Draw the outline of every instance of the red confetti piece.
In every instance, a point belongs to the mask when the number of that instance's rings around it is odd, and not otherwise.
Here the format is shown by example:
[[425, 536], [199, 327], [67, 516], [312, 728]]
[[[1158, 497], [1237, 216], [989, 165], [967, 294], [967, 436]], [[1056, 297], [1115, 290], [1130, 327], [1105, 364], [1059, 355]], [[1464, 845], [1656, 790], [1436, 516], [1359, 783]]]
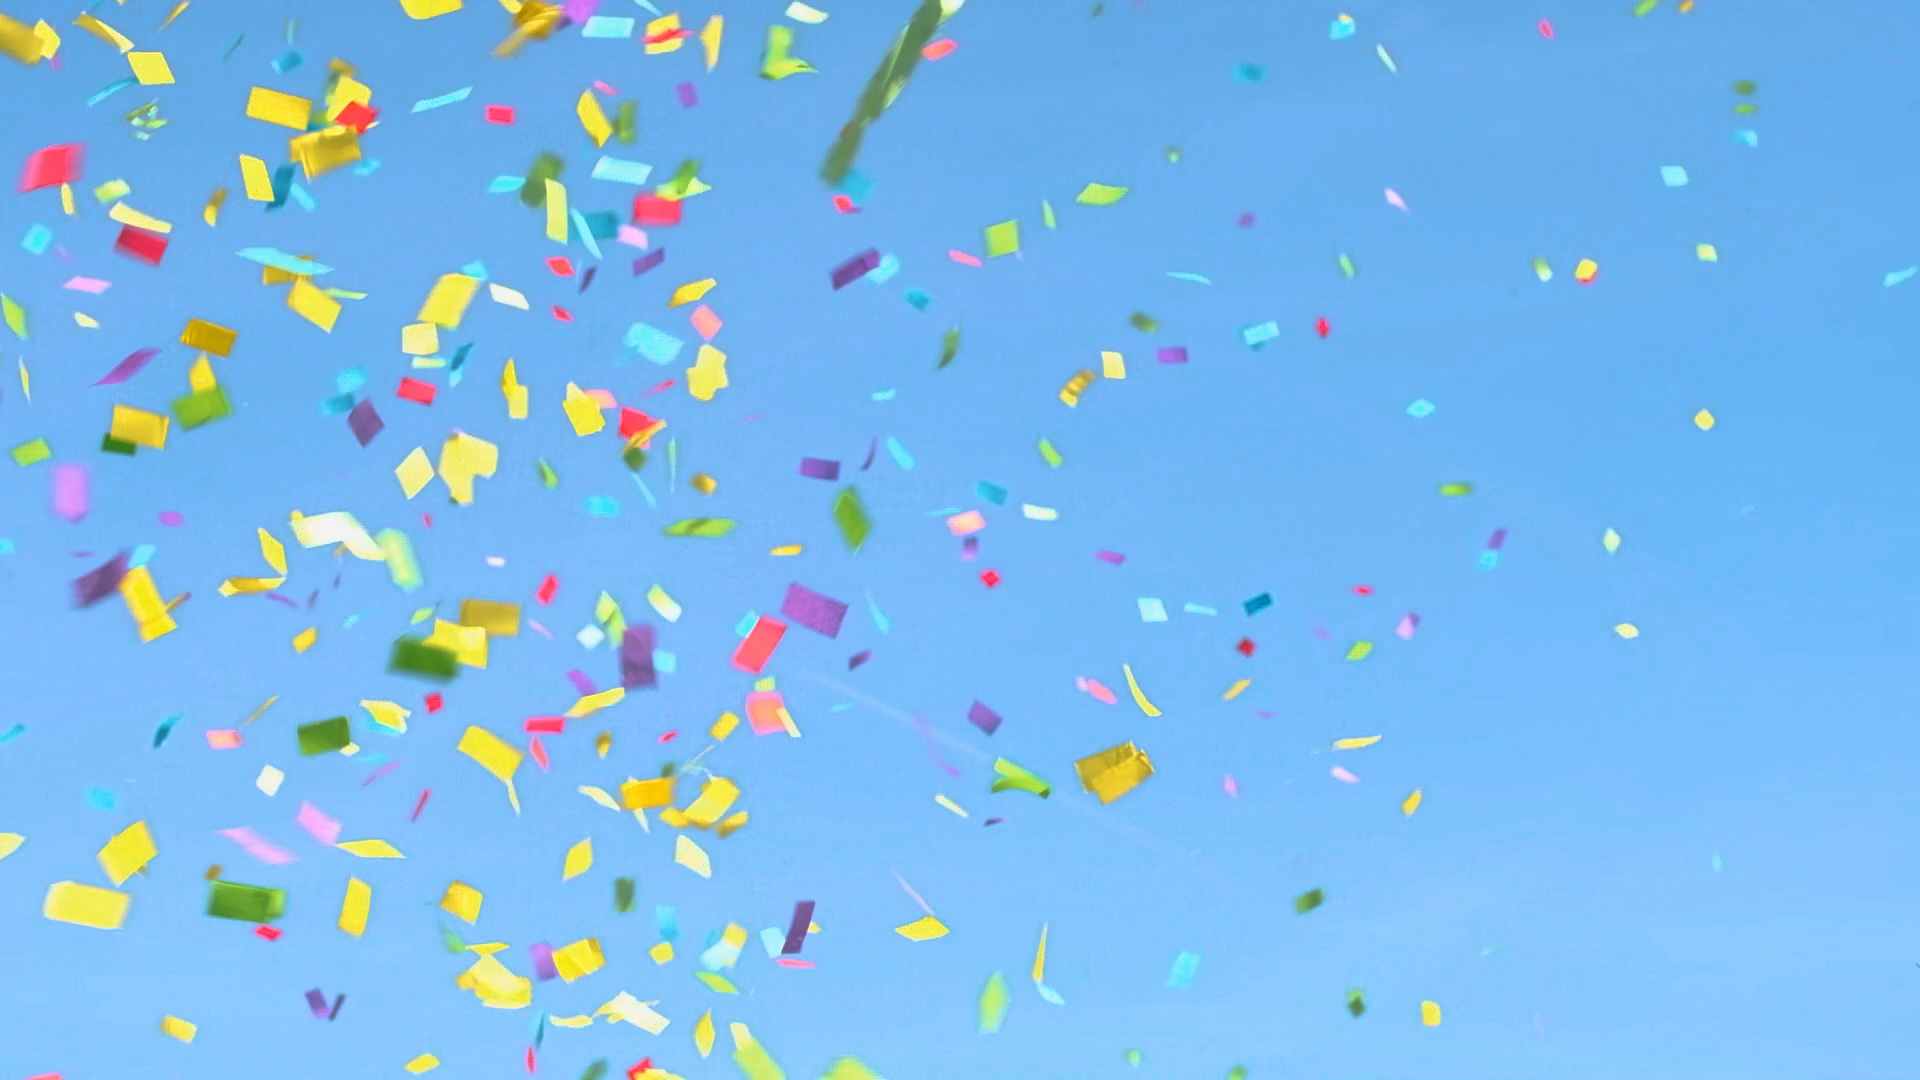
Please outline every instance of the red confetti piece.
[[377, 118], [379, 112], [358, 101], [350, 101], [335, 114], [334, 122], [342, 126], [352, 128], [358, 133], [364, 133]]
[[968, 253], [950, 249], [948, 253], [949, 258], [954, 262], [977, 268], [984, 265], [981, 259]]
[[128, 225], [123, 227], [115, 243], [116, 251], [152, 265], [159, 265], [168, 247], [167, 236]]
[[529, 741], [529, 755], [543, 771], [550, 771], [550, 761], [542, 743], [538, 736], [534, 736]]
[[532, 1074], [536, 1072], [536, 1057], [534, 1048], [528, 1047], [525, 1054], [525, 1068], [528, 1073]]
[[773, 960], [777, 965], [792, 969], [812, 969], [816, 966], [814, 962], [794, 957], [777, 957]]
[[995, 570], [990, 569], [980, 574], [980, 580], [989, 588], [995, 588], [1002, 580], [1001, 575]]
[[632, 210], [633, 223], [637, 225], [669, 226], [679, 224], [681, 220], [681, 203], [677, 200], [670, 200], [656, 195], [642, 194], [635, 197]]
[[1236, 644], [1236, 650], [1244, 656], [1249, 658], [1254, 654], [1256, 647], [1255, 643], [1249, 638], [1243, 638]]
[[572, 315], [565, 309], [557, 305], [553, 305], [551, 309], [554, 317], [559, 321], [571, 323], [573, 319]]
[[667, 379], [644, 392], [641, 396], [645, 397], [654, 395], [671, 388], [676, 384], [676, 380], [671, 379]]
[[958, 48], [958, 43], [951, 39], [940, 39], [928, 43], [921, 51], [923, 58], [929, 61], [936, 61], [949, 55]]
[[1374, 590], [1371, 586], [1365, 585], [1355, 585], [1352, 590], [1356, 595], [1363, 596], [1373, 596]]
[[679, 734], [677, 730], [670, 730], [657, 737], [657, 744], [666, 744], [676, 738]]
[[74, 181], [79, 178], [84, 156], [84, 146], [80, 144], [62, 144], [46, 147], [31, 154], [25, 163], [18, 188], [21, 193]]
[[269, 942], [278, 940], [282, 935], [282, 931], [270, 926], [264, 925], [260, 925], [255, 928], [254, 933], [259, 937]]
[[845, 214], [857, 212], [851, 197], [844, 194], [835, 194], [832, 198], [832, 204], [838, 212]]
[[546, 266], [557, 276], [570, 277], [574, 274], [574, 269], [569, 259], [563, 256], [552, 256], [545, 259]]
[[623, 406], [620, 411], [619, 432], [622, 439], [629, 439], [654, 424], [655, 420], [643, 411]]
[[423, 512], [421, 515], [424, 527], [431, 529], [433, 526], [433, 520], [431, 514]]
[[410, 816], [410, 821], [417, 821], [419, 816], [427, 802], [430, 795], [430, 789], [423, 789], [423, 790]]
[[1315, 323], [1315, 329], [1318, 335], [1322, 338], [1328, 337], [1331, 329], [1329, 321], [1324, 317], [1319, 317]]
[[750, 674], [759, 675], [779, 643], [787, 628], [786, 624], [763, 614], [757, 620], [753, 628], [737, 648], [731, 660], [735, 667]]
[[426, 710], [429, 714], [438, 713], [443, 708], [443, 699], [441, 694], [437, 692], [432, 692], [425, 695], [425, 706]]
[[1551, 40], [1555, 37], [1554, 27], [1549, 20], [1541, 19], [1537, 25], [1538, 31], [1543, 38]]
[[488, 123], [499, 125], [509, 125], [515, 122], [515, 110], [512, 106], [496, 105], [488, 105], [485, 109], [485, 118]]
[[524, 722], [523, 729], [528, 734], [564, 734], [565, 718], [560, 716], [528, 717]]
[[549, 605], [557, 592], [559, 581], [556, 575], [548, 574], [543, 579], [536, 592], [536, 601], [543, 605]]
[[397, 392], [397, 397], [428, 406], [433, 404], [437, 391], [434, 385], [408, 377], [402, 377]]
[[636, 1080], [652, 1069], [651, 1057], [647, 1057], [625, 1071], [628, 1080]]

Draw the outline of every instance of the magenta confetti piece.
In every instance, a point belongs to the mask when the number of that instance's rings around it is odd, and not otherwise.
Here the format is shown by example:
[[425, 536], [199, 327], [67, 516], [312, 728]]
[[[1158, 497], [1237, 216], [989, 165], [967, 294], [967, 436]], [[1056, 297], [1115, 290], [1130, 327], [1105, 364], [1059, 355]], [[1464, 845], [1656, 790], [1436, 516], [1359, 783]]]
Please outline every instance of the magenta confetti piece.
[[1396, 635], [1405, 640], [1410, 640], [1414, 635], [1420, 620], [1417, 614], [1409, 613], [1401, 619], [1395, 631]]
[[1186, 348], [1181, 346], [1164, 347], [1157, 350], [1156, 357], [1159, 363], [1166, 364], [1184, 364], [1188, 362], [1188, 352]]
[[838, 290], [863, 277], [879, 266], [881, 257], [877, 249], [870, 248], [839, 265], [831, 273], [832, 289]]
[[576, 25], [583, 25], [593, 16], [599, 5], [599, 0], [565, 0], [563, 7], [563, 12], [568, 21]]
[[1236, 779], [1230, 774], [1223, 775], [1223, 790], [1231, 797], [1237, 798], [1239, 791], [1239, 787]]
[[52, 472], [52, 506], [54, 514], [67, 521], [77, 523], [87, 515], [90, 506], [88, 473], [85, 466], [74, 464], [61, 464], [55, 466]]
[[159, 522], [162, 526], [175, 527], [185, 525], [185, 516], [177, 511], [161, 511], [158, 516]]
[[590, 696], [598, 692], [593, 681], [583, 672], [575, 669], [567, 672], [567, 677], [581, 696]]
[[1002, 724], [1003, 718], [993, 710], [977, 700], [972, 703], [967, 715], [968, 720], [988, 735], [993, 735]]
[[1124, 554], [1116, 552], [1103, 550], [1096, 553], [1096, 558], [1115, 566], [1123, 564], [1126, 558]]
[[676, 90], [680, 104], [687, 109], [696, 106], [698, 102], [697, 92], [693, 83], [689, 81], [677, 85]]
[[558, 971], [552, 958], [552, 949], [546, 942], [531, 944], [529, 948], [536, 978], [542, 981], [547, 981], [558, 977]]
[[160, 350], [156, 348], [144, 348], [131, 353], [93, 385], [97, 386], [114, 385], [126, 382], [139, 372], [152, 359], [159, 354]]
[[296, 823], [323, 845], [332, 846], [336, 844], [341, 831], [341, 825], [310, 802], [303, 802], [296, 816]]
[[1508, 534], [1507, 528], [1498, 528], [1491, 535], [1488, 542], [1488, 548], [1491, 550], [1497, 550], [1501, 548]]
[[849, 606], [813, 591], [797, 583], [789, 585], [780, 613], [791, 620], [831, 639], [837, 638]]
[[219, 834], [235, 842], [250, 856], [271, 865], [284, 865], [297, 861], [295, 856], [265, 839], [249, 828], [238, 827], [219, 830]]

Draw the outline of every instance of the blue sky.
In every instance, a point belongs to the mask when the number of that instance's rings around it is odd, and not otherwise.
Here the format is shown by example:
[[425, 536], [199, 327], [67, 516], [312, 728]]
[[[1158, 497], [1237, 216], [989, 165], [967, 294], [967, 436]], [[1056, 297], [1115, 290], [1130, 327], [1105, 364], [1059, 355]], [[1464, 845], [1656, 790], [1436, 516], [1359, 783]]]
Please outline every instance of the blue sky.
[[[804, 26], [771, 1], [682, 10], [687, 27], [725, 16], [720, 64], [569, 31], [498, 60], [508, 16], [487, 2], [419, 23], [390, 2], [281, 6], [198, 0], [165, 32], [158, 0], [95, 9], [142, 50], [165, 51], [177, 81], [86, 104], [126, 63], [61, 9], [11, 0], [10, 16], [60, 28], [59, 66], [0, 64], [0, 162], [61, 142], [87, 145], [72, 218], [51, 189], [0, 198], [0, 288], [28, 312], [28, 339], [7, 338], [0, 444], [48, 440], [52, 462], [0, 466], [0, 732], [0, 830], [27, 838], [0, 866], [0, 929], [13, 965], [0, 1075], [386, 1076], [430, 1051], [446, 1076], [518, 1076], [539, 1015], [588, 1013], [622, 990], [657, 1004], [669, 1028], [547, 1029], [541, 1075], [652, 1061], [684, 1078], [735, 1077], [725, 1025], [740, 1021], [795, 1079], [852, 1053], [883, 1077], [1281, 1077], [1892, 1077], [1912, 1075], [1913, 907], [1914, 619], [1913, 283], [1881, 284], [1920, 259], [1906, 55], [1920, 12], [1888, 0], [1825, 14], [1707, 0], [1634, 18], [1626, 5], [1351, 3], [1352, 37], [1330, 38], [1336, 6], [970, 3], [941, 30], [959, 49], [919, 69], [858, 159], [872, 187], [858, 213], [837, 213], [817, 167], [910, 6], [861, 0]], [[768, 666], [804, 738], [736, 733], [701, 762], [739, 784], [752, 822], [726, 840], [702, 832], [711, 881], [673, 864], [673, 829], [605, 811], [577, 793], [687, 760], [754, 681], [728, 664], [743, 615], [775, 612], [794, 581], [851, 605], [836, 641], [794, 626]], [[603, 152], [701, 176], [679, 227], [646, 230], [665, 262], [634, 278], [631, 247], [552, 243], [538, 214], [486, 186], [557, 152], [573, 206], [626, 213], [634, 188], [599, 180], [572, 103], [597, 78], [641, 105], [638, 143]], [[286, 132], [243, 116], [250, 86], [317, 96], [330, 56], [353, 63], [382, 116], [362, 144], [379, 168], [304, 183], [316, 206], [267, 212], [242, 197], [237, 154], [283, 163]], [[618, 656], [574, 642], [603, 590], [654, 627], [676, 670], [545, 743], [553, 768], [520, 767], [521, 814], [455, 745], [470, 723], [524, 744], [521, 722], [571, 705], [570, 669], [615, 684]], [[528, 944], [599, 937], [607, 967], [503, 1012], [457, 989], [434, 906], [454, 878], [485, 892], [481, 921], [459, 932], [529, 975]], [[423, 685], [384, 670], [415, 609], [512, 600], [554, 633], [502, 640], [426, 714]], [[187, 390], [186, 318], [236, 328], [233, 356], [214, 361], [234, 414], [127, 459], [97, 451], [113, 404], [160, 409]], [[463, 382], [412, 369], [397, 340], [436, 278], [476, 261], [531, 302], [527, 313], [479, 297], [444, 346], [472, 343]], [[159, 847], [117, 932], [44, 920], [50, 882], [105, 884], [93, 852], [140, 819]], [[140, 544], [164, 596], [191, 592], [172, 635], [141, 645], [119, 600], [73, 611], [71, 579]], [[410, 535], [426, 584], [403, 593], [377, 564], [293, 546], [288, 515], [337, 511]], [[500, 469], [461, 507], [437, 483], [409, 503], [391, 470], [458, 429], [498, 444]], [[558, 404], [569, 380], [669, 421], [636, 486], [611, 434], [576, 438]], [[312, 254], [350, 299], [330, 335], [297, 317], [240, 248]], [[278, 942], [203, 913], [209, 863], [289, 894]], [[731, 385], [703, 403], [684, 388], [696, 337], [669, 294], [708, 277]], [[95, 186], [119, 177], [129, 206], [176, 225], [160, 267], [121, 257]], [[1158, 772], [1111, 807], [1078, 789], [1073, 761], [1134, 740]], [[829, 484], [797, 475], [802, 456], [839, 460], [876, 521], [862, 551], [840, 545]], [[289, 544], [288, 605], [216, 594], [224, 577], [262, 573], [256, 527]], [[293, 823], [303, 801], [407, 855], [377, 862], [321, 846]], [[387, 428], [364, 449], [321, 403], [357, 368]], [[695, 980], [696, 953], [730, 921], [754, 934], [723, 997]], [[810, 971], [776, 968], [756, 936], [816, 901]], [[350, 714], [361, 757], [298, 757], [295, 726]], [[77, 524], [49, 512], [52, 465], [86, 465], [92, 505]], [[818, 73], [759, 79], [761, 43], [778, 22]], [[680, 362], [659, 367], [621, 348], [639, 320], [687, 340]], [[1012, 217], [1023, 251], [975, 269], [948, 258]], [[830, 289], [830, 269], [870, 247], [899, 259], [897, 276]], [[333, 925], [349, 874], [374, 887], [371, 925], [357, 940]], [[986, 791], [999, 755], [1052, 779], [1052, 798]], [[975, 998], [995, 971], [1014, 993], [998, 1034], [975, 1031]], [[1109, 349], [1127, 364], [1066, 408], [1057, 390]], [[217, 832], [248, 826], [298, 858], [265, 866]], [[510, 421], [497, 382], [509, 356], [533, 396], [530, 418]], [[414, 708], [405, 736], [384, 735], [357, 706], [365, 698]], [[739, 522], [723, 539], [663, 537], [669, 522], [702, 515]], [[678, 911], [680, 956], [652, 962], [657, 905]], [[952, 931], [917, 944], [893, 932], [922, 914], [904, 880]], [[988, 521], [970, 562], [943, 518], [972, 508]], [[140, 347], [164, 351], [124, 385], [92, 384]], [[170, 124], [136, 142], [124, 114], [151, 99]], [[600, 271], [585, 293], [541, 264], [555, 254]], [[1043, 924], [1054, 1007], [1026, 977]], [[564, 853], [591, 836], [594, 868], [563, 884]], [[721, 1044], [702, 1062], [689, 1032], [710, 1008]], [[440, 385], [430, 408], [394, 396], [408, 374]], [[304, 991], [347, 995], [332, 1023], [310, 1017]], [[276, 695], [235, 750], [208, 745]], [[1129, 188], [1112, 207], [1073, 203], [1094, 182]], [[685, 609], [668, 624], [643, 599], [658, 583]], [[1006, 718], [990, 737], [965, 721], [975, 699]], [[636, 911], [613, 911], [614, 877], [638, 879]], [[190, 1046], [159, 1033], [165, 1014], [200, 1025]], [[466, 101], [416, 114], [410, 103], [472, 86]], [[1202, 957], [1189, 988], [1166, 985], [1185, 951]], [[216, 186], [232, 191], [215, 229], [198, 218]], [[1254, 352], [1240, 330], [1271, 319], [1280, 336]], [[266, 763], [288, 774], [272, 799], [252, 784]], [[954, 364], [934, 369], [948, 327], [965, 335]], [[38, 223], [54, 234], [42, 255], [13, 242]], [[276, 74], [291, 18], [302, 66]], [[112, 281], [98, 297], [60, 287], [75, 274]], [[1163, 715], [1130, 702], [1123, 663]]]

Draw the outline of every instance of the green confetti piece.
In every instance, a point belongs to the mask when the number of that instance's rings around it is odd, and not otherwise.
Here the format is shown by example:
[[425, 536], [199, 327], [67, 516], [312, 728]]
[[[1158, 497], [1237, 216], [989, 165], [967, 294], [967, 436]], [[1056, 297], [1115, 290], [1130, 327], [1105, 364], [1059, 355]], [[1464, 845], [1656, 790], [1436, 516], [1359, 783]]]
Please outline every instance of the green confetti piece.
[[1019, 229], [1017, 220], [1010, 220], [987, 227], [984, 232], [986, 255], [991, 258], [1014, 254], [1019, 251]]
[[1658, 7], [1660, 0], [1640, 0], [1633, 10], [1634, 17], [1643, 17], [1650, 13]]
[[1143, 312], [1135, 312], [1128, 318], [1129, 325], [1136, 329], [1149, 333], [1157, 331], [1159, 327], [1158, 321], [1151, 316]]
[[1056, 220], [1054, 211], [1049, 201], [1043, 200], [1042, 207], [1043, 225], [1050, 230], [1056, 228]]
[[961, 327], [955, 326], [946, 330], [943, 335], [940, 359], [937, 364], [936, 370], [942, 369], [949, 365], [956, 357], [961, 345]]
[[716, 972], [702, 971], [695, 971], [695, 976], [711, 989], [718, 993], [729, 995], [737, 995], [740, 991], [730, 980]]
[[614, 134], [616, 139], [624, 145], [631, 145], [637, 140], [638, 118], [638, 101], [620, 101], [614, 122]]
[[1227, 1074], [1226, 1080], [1245, 1080], [1248, 1075], [1248, 1071], [1245, 1066], [1235, 1065]]
[[865, 1066], [859, 1059], [849, 1056], [838, 1060], [820, 1080], [881, 1080], [878, 1076]]
[[1139, 1049], [1130, 1048], [1125, 1050], [1123, 1056], [1128, 1065], [1137, 1068], [1141, 1065], [1144, 1059], [1143, 1053]]
[[463, 940], [452, 930], [443, 924], [437, 924], [442, 946], [450, 954], [458, 955], [467, 952], [467, 947]]
[[1004, 973], [996, 972], [988, 980], [979, 996], [977, 1029], [982, 1035], [999, 1033], [1010, 1004], [1010, 993]]
[[849, 552], [859, 552], [871, 532], [872, 522], [855, 486], [848, 486], [839, 493], [832, 508], [832, 515]]
[[1349, 662], [1363, 660], [1373, 651], [1373, 642], [1365, 640], [1360, 640], [1353, 643], [1346, 655], [1345, 659]]
[[712, 538], [723, 537], [731, 533], [736, 526], [736, 522], [730, 519], [712, 518], [692, 518], [676, 522], [666, 527], [662, 534], [671, 537], [699, 537]]
[[886, 111], [904, 88], [921, 59], [922, 51], [948, 16], [942, 0], [922, 0], [906, 27], [901, 31], [857, 100], [852, 117], [843, 128], [822, 166], [820, 177], [831, 187], [839, 185], [853, 166], [864, 138], [865, 129]]
[[21, 340], [27, 340], [26, 310], [9, 296], [0, 292], [0, 313], [3, 313], [6, 324]]
[[1053, 789], [1051, 783], [1033, 772], [1003, 757], [995, 760], [993, 767], [997, 777], [990, 785], [990, 794], [1010, 790], [1026, 791], [1044, 799], [1049, 798]]
[[559, 480], [558, 475], [544, 459], [539, 459], [536, 463], [539, 476], [544, 486], [549, 489], [557, 487]]
[[786, 1075], [763, 1046], [757, 1041], [750, 1041], [736, 1047], [733, 1054], [736, 1064], [749, 1080], [785, 1080]]
[[580, 1080], [603, 1080], [609, 1071], [610, 1067], [608, 1060], [603, 1058], [591, 1063], [581, 1074]]
[[1347, 991], [1346, 1007], [1352, 1017], [1359, 1018], [1366, 1012], [1367, 1007], [1363, 990], [1357, 989]]
[[1474, 486], [1470, 483], [1455, 482], [1440, 484], [1439, 491], [1443, 496], [1456, 497], [1471, 495]]
[[614, 910], [619, 913], [628, 913], [632, 911], [634, 906], [636, 890], [635, 878], [627, 877], [619, 877], [614, 880]]
[[44, 438], [37, 438], [17, 446], [11, 452], [13, 459], [17, 465], [24, 467], [33, 465], [51, 458], [52, 452], [49, 445]]
[[558, 155], [543, 151], [536, 159], [524, 178], [519, 193], [519, 200], [530, 209], [544, 206], [546, 196], [545, 181], [550, 179], [557, 181], [564, 170], [564, 161]]
[[1060, 468], [1065, 460], [1047, 438], [1039, 441], [1038, 448], [1042, 456], [1052, 468]]
[[284, 914], [286, 894], [284, 890], [216, 880], [210, 883], [208, 902], [206, 912], [208, 916], [258, 923], [271, 922]]
[[137, 446], [132, 443], [115, 439], [110, 435], [105, 435], [102, 440], [100, 448], [103, 452], [113, 453], [131, 457], [137, 453]]
[[1737, 80], [1732, 84], [1732, 88], [1735, 93], [1743, 95], [1752, 95], [1757, 89], [1757, 85], [1755, 81], [1746, 79]]
[[1354, 279], [1357, 274], [1357, 268], [1349, 256], [1343, 253], [1338, 256], [1338, 262], [1344, 276], [1349, 280]]
[[457, 673], [457, 655], [450, 650], [427, 644], [423, 639], [402, 637], [394, 642], [390, 655], [388, 669], [392, 673], [405, 673], [436, 681], [451, 681]]
[[1128, 193], [1129, 189], [1123, 186], [1115, 186], [1089, 182], [1078, 194], [1075, 201], [1083, 205], [1096, 206], [1108, 206], [1118, 202]]
[[174, 400], [171, 404], [171, 410], [183, 428], [191, 430], [211, 421], [229, 415], [231, 411], [230, 403], [221, 387], [215, 386], [206, 390], [193, 393]]
[[1294, 901], [1294, 914], [1304, 914], [1313, 910], [1322, 905], [1324, 901], [1324, 890], [1316, 888], [1298, 895]]
[[346, 716], [338, 716], [302, 725], [296, 729], [299, 751], [304, 756], [314, 756], [342, 749], [352, 743], [350, 723]]

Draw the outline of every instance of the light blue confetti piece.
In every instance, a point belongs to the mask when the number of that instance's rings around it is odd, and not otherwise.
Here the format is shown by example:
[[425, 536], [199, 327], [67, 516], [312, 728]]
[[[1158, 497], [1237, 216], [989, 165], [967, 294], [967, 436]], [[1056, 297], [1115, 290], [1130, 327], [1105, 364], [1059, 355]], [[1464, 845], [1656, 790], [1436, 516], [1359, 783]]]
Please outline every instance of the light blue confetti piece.
[[592, 178], [613, 182], [640, 185], [646, 183], [652, 171], [652, 166], [644, 163], [615, 158], [610, 156], [602, 156], [595, 164], [591, 173]]
[[1689, 181], [1688, 174], [1684, 167], [1678, 166], [1661, 166], [1660, 173], [1663, 183], [1668, 187], [1682, 187], [1687, 185]]
[[761, 943], [769, 958], [773, 958], [780, 955], [785, 943], [785, 933], [782, 929], [775, 927], [763, 928], [760, 934]]
[[487, 189], [487, 194], [499, 194], [517, 192], [521, 189], [525, 181], [523, 177], [507, 176], [503, 175], [494, 177], [489, 183]]
[[576, 208], [570, 209], [569, 213], [573, 228], [572, 239], [580, 241], [596, 259], [603, 257], [596, 240], [582, 213]]
[[298, 50], [290, 48], [272, 61], [271, 65], [276, 73], [283, 75], [301, 66], [304, 62], [304, 57]]
[[1716, 872], [1721, 872], [1724, 868], [1724, 862], [1721, 855], [1717, 854], [1712, 856], [1711, 863], [1712, 869]]
[[674, 494], [677, 481], [678, 455], [677, 448], [677, 438], [669, 438], [667, 445], [667, 452], [669, 479], [669, 494]]
[[840, 702], [829, 707], [829, 711], [836, 713], [850, 710], [854, 707], [852, 702]]
[[926, 516], [932, 518], [944, 518], [953, 516], [962, 512], [962, 508], [957, 506], [938, 508], [927, 512]]
[[316, 208], [317, 203], [309, 192], [296, 181], [290, 184], [290, 196], [304, 211], [311, 212]]
[[416, 101], [412, 107], [411, 112], [418, 113], [438, 108], [465, 100], [469, 97], [473, 88], [469, 86], [440, 96]]
[[582, 29], [581, 37], [591, 39], [619, 39], [632, 38], [635, 22], [634, 18], [593, 15], [589, 17]]
[[886, 449], [890, 456], [903, 471], [910, 471], [914, 469], [916, 463], [914, 458], [897, 438], [890, 436], [885, 441]]
[[342, 629], [351, 629], [361, 621], [362, 617], [362, 613], [354, 613], [343, 620]]
[[658, 9], [646, 0], [633, 0], [637, 5], [657, 16], [661, 15]]
[[653, 493], [643, 480], [636, 474], [630, 474], [634, 482], [640, 491], [649, 508], [657, 508], [658, 504]]
[[871, 284], [877, 286], [885, 284], [898, 274], [903, 265], [901, 261], [895, 254], [883, 255], [879, 265], [865, 275], [865, 279]]
[[874, 182], [868, 177], [857, 169], [850, 169], [837, 186], [836, 191], [849, 197], [856, 205], [864, 203], [874, 188]]
[[111, 792], [98, 788], [89, 788], [85, 793], [85, 798], [88, 805], [95, 809], [104, 810], [113, 810], [116, 805], [115, 796]]
[[341, 393], [322, 400], [320, 407], [323, 416], [339, 416], [344, 415], [352, 411], [356, 404], [355, 396], [351, 393]]
[[677, 356], [685, 344], [680, 340], [643, 322], [637, 322], [630, 327], [625, 338], [626, 347], [659, 365], [670, 364]]
[[1158, 598], [1148, 597], [1137, 598], [1137, 604], [1142, 622], [1153, 623], [1166, 622], [1168, 617], [1163, 601]]
[[1499, 552], [1490, 550], [1479, 555], [1478, 564], [1480, 569], [1490, 571], [1496, 569], [1499, 562]]
[[1196, 975], [1200, 960], [1199, 954], [1189, 951], [1183, 951], [1175, 958], [1167, 979], [1167, 987], [1174, 989], [1185, 989], [1190, 987]]
[[111, 84], [98, 91], [88, 99], [87, 104], [91, 106], [97, 104], [120, 90], [138, 84], [136, 78], [128, 77]]
[[923, 290], [916, 288], [905, 291], [905, 299], [910, 305], [923, 312], [927, 310], [931, 302], [931, 296]]
[[335, 381], [336, 391], [343, 394], [350, 394], [364, 387], [367, 383], [367, 375], [363, 368], [350, 368], [338, 374]]
[[977, 481], [976, 486], [976, 494], [980, 497], [998, 505], [1005, 505], [1009, 493], [1007, 488], [984, 481]]
[[1756, 131], [1749, 129], [1736, 129], [1733, 134], [1736, 141], [1750, 148], [1756, 148], [1759, 143], [1759, 137]]
[[657, 936], [663, 940], [669, 942], [677, 941], [679, 934], [679, 928], [676, 908], [669, 906], [656, 906], [655, 911]]
[[1883, 287], [1892, 287], [1913, 278], [1920, 270], [1920, 266], [1911, 266], [1904, 269], [1887, 273], [1883, 279]]
[[1405, 409], [1407, 415], [1416, 419], [1423, 419], [1433, 414], [1436, 408], [1433, 403], [1425, 399], [1417, 399]]
[[476, 260], [461, 266], [461, 273], [482, 282], [489, 280], [487, 269], [484, 263]]
[[265, 266], [296, 274], [312, 276], [330, 273], [334, 268], [316, 263], [309, 259], [289, 254], [273, 248], [245, 248], [235, 253], [241, 257]]
[[35, 255], [44, 254], [53, 239], [53, 232], [42, 224], [37, 223], [29, 227], [20, 244], [23, 249]]
[[5, 743], [24, 734], [27, 730], [25, 724], [15, 723], [3, 733], [0, 733], [0, 743]]
[[873, 599], [870, 593], [866, 593], [866, 598], [869, 611], [872, 621], [883, 635], [890, 633], [891, 624], [890, 620], [881, 610]]
[[355, 175], [363, 177], [370, 176], [379, 170], [382, 163], [380, 159], [366, 159], [352, 166], [352, 171]]
[[1174, 279], [1205, 285], [1212, 285], [1211, 280], [1205, 276], [1194, 272], [1167, 272], [1167, 276]]
[[890, 401], [894, 399], [897, 392], [893, 388], [874, 392], [871, 396], [872, 400], [877, 401]]
[[677, 669], [677, 657], [674, 653], [662, 650], [655, 650], [652, 654], [652, 659], [656, 671], [662, 674], [674, 674]]
[[1183, 607], [1184, 611], [1189, 614], [1212, 616], [1218, 616], [1218, 610], [1215, 608], [1191, 602], [1187, 602]]
[[1250, 64], [1241, 64], [1234, 67], [1233, 76], [1236, 81], [1249, 84], [1259, 83], [1264, 77], [1264, 68], [1258, 65]]
[[618, 500], [604, 496], [587, 496], [584, 501], [586, 511], [589, 515], [603, 517], [617, 516], [620, 511]]
[[135, 547], [129, 559], [129, 569], [139, 568], [147, 565], [157, 550], [153, 544], [142, 544]]
[[1350, 15], [1340, 14], [1332, 22], [1329, 29], [1329, 39], [1336, 41], [1343, 40], [1353, 37], [1357, 29], [1356, 23]]
[[1249, 349], [1259, 351], [1267, 342], [1277, 338], [1279, 331], [1277, 321], [1270, 320], [1264, 323], [1249, 325], [1242, 328], [1241, 333], [1243, 341]]
[[0, 554], [12, 554], [17, 550], [14, 544], [8, 538], [0, 537]]
[[744, 638], [751, 632], [759, 617], [757, 612], [750, 610], [735, 624], [734, 631], [736, 637]]

